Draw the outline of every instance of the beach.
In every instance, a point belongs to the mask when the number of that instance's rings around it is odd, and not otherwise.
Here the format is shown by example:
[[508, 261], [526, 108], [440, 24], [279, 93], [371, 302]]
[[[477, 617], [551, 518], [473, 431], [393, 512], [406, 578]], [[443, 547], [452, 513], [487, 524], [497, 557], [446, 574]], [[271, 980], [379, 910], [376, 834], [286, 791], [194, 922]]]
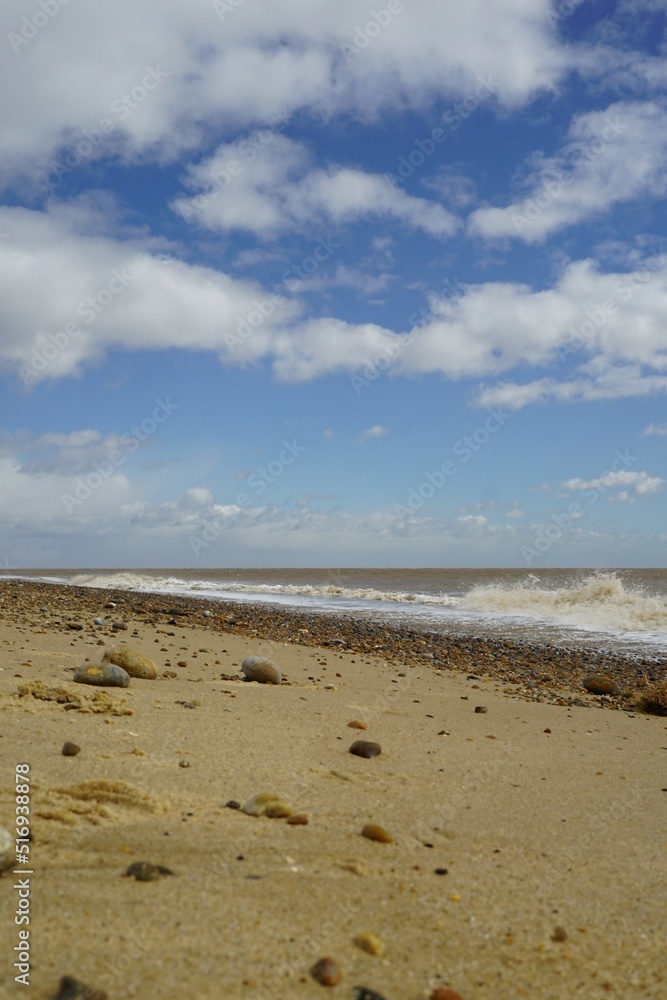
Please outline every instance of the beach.
[[[665, 844], [667, 719], [632, 710], [638, 688], [665, 675], [660, 658], [631, 659], [605, 652], [456, 636], [283, 608], [4, 579], [0, 584], [0, 720], [1, 743], [0, 824], [10, 829], [14, 818], [16, 764], [30, 767], [30, 877], [6, 872], [0, 879], [3, 913], [0, 997], [25, 996], [26, 986], [15, 981], [17, 879], [29, 880], [30, 992], [41, 999], [56, 996], [61, 976], [72, 976], [110, 998], [248, 998], [352, 998], [362, 986], [388, 1000], [427, 1000], [436, 989], [455, 991], [464, 1000], [516, 997], [663, 997], [667, 991], [663, 949], [667, 924], [662, 886]], [[123, 642], [156, 662], [156, 680], [133, 679], [127, 688], [100, 688], [73, 682], [73, 670]], [[260, 793], [275, 793], [308, 822], [251, 815], [236, 807]], [[250, 654], [269, 658], [282, 668], [283, 684], [247, 683], [240, 666]], [[335, 960], [341, 981], [323, 987], [309, 971], [323, 956]], [[595, 696], [581, 684], [591, 673], [612, 677], [619, 694]], [[139, 861], [173, 872], [144, 881], [123, 874]], [[379, 743], [382, 753], [365, 759], [348, 751], [360, 739]], [[384, 828], [388, 843], [361, 835], [368, 823]], [[81, 747], [75, 756], [62, 755], [66, 741]]]

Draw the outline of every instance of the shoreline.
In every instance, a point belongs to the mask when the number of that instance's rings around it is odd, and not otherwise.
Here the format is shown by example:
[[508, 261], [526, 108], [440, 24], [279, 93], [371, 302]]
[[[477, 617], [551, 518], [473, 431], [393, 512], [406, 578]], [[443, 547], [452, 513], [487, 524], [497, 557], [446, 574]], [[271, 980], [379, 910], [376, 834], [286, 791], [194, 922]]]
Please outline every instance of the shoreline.
[[[587, 647], [528, 642], [476, 636], [456, 630], [449, 633], [416, 626], [379, 622], [347, 612], [336, 613], [304, 610], [266, 603], [237, 602], [201, 597], [98, 588], [23, 580], [0, 579], [0, 603], [5, 597], [20, 604], [22, 611], [40, 616], [40, 609], [55, 599], [76, 616], [87, 613], [92, 617], [104, 614], [104, 605], [113, 602], [115, 616], [138, 616], [142, 621], [163, 625], [187, 621], [221, 635], [226, 633], [273, 642], [295, 641], [306, 647], [336, 648], [361, 655], [381, 656], [385, 660], [410, 667], [430, 666], [437, 671], [455, 671], [482, 676], [508, 685], [508, 693], [531, 700], [546, 700], [567, 706], [576, 703], [631, 709], [639, 691], [667, 676], [667, 658], [658, 655], [636, 656]], [[591, 696], [580, 684], [587, 675], [608, 675], [619, 687], [618, 695]]]

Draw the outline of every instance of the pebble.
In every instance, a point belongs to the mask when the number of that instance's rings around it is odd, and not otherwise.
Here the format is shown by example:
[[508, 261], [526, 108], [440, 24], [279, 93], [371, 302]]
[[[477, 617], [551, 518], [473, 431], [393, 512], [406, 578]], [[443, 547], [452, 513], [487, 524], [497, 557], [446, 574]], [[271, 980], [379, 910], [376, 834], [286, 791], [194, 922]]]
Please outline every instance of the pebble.
[[292, 809], [278, 796], [272, 793], [258, 793], [246, 801], [242, 806], [242, 810], [245, 814], [255, 816], [266, 816], [270, 818], [284, 818], [292, 815]]
[[383, 996], [374, 990], [361, 986], [354, 987], [354, 1000], [386, 1000]]
[[363, 722], [356, 720], [352, 720], [347, 724], [348, 728], [352, 728], [360, 730], [366, 730], [367, 726]]
[[462, 1000], [461, 996], [457, 991], [446, 988], [438, 988], [432, 992], [429, 1000]]
[[130, 676], [124, 669], [114, 664], [104, 663], [100, 664], [85, 664], [76, 670], [73, 677], [73, 681], [97, 686], [120, 687], [128, 687], [130, 682]]
[[67, 627], [71, 630], [81, 631], [83, 629], [83, 625], [76, 623], [72, 622], [68, 622]]
[[0, 826], [0, 873], [13, 867], [15, 860], [15, 839], [5, 827]]
[[487, 707], [482, 705], [477, 705], [474, 710], [475, 714], [483, 714], [488, 712], [488, 708]]
[[308, 825], [309, 819], [307, 815], [303, 814], [296, 814], [291, 816], [287, 820], [287, 824], [293, 826], [304, 825]]
[[124, 669], [130, 677], [141, 679], [157, 679], [157, 670], [153, 661], [128, 645], [121, 644], [107, 649], [103, 656], [103, 661], [114, 664]]
[[279, 666], [272, 661], [258, 656], [250, 656], [244, 659], [241, 669], [247, 681], [256, 681], [263, 684], [281, 684], [282, 680], [282, 672]]
[[392, 843], [393, 839], [389, 833], [382, 827], [376, 824], [367, 824], [361, 829], [362, 836], [373, 841], [384, 843]]
[[385, 946], [383, 941], [375, 935], [369, 932], [363, 932], [355, 936], [354, 941], [355, 945], [367, 953], [378, 957], [383, 955], [385, 951]]
[[235, 800], [229, 800], [225, 803], [225, 807], [236, 810], [241, 810], [241, 803]]
[[568, 935], [565, 929], [561, 926], [556, 926], [552, 935], [552, 941], [556, 942], [561, 943], [567, 940]]
[[106, 622], [104, 618], [99, 617], [95, 617], [93, 620], [93, 624], [100, 626], [106, 626]]
[[133, 877], [138, 881], [151, 881], [156, 880], [163, 876], [174, 875], [173, 871], [166, 867], [161, 865], [156, 865], [146, 862], [135, 862], [128, 867], [125, 872], [125, 876]]
[[324, 986], [335, 986], [341, 981], [341, 973], [338, 964], [332, 958], [324, 957], [314, 964], [310, 970], [311, 976], [319, 983]]
[[582, 682], [583, 687], [591, 693], [598, 695], [616, 695], [620, 693], [620, 689], [616, 683], [609, 677], [604, 675], [592, 675], [585, 678]]
[[53, 996], [52, 1000], [108, 1000], [108, 994], [97, 989], [88, 986], [69, 976], [63, 976], [60, 982], [58, 993]]
[[382, 751], [379, 743], [363, 740], [357, 740], [349, 747], [349, 752], [354, 755], [364, 758], [372, 758], [379, 755]]
[[61, 750], [62, 756], [75, 756], [79, 754], [81, 750], [81, 747], [75, 743], [67, 741], [63, 745]]
[[112, 630], [117, 631], [122, 631], [128, 629], [128, 624], [121, 622], [112, 622]]

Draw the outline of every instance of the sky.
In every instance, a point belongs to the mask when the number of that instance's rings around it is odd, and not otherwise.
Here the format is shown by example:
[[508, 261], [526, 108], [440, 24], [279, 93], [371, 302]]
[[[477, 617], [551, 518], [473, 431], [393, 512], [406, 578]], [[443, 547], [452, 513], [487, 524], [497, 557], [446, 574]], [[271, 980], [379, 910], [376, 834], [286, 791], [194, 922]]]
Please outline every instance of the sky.
[[379, 0], [375, 6], [354, 0], [99, 0], [20, 0], [0, 7], [0, 84], [6, 96], [0, 119], [0, 568], [314, 566], [665, 567], [667, 428], [667, 210], [667, 0]]

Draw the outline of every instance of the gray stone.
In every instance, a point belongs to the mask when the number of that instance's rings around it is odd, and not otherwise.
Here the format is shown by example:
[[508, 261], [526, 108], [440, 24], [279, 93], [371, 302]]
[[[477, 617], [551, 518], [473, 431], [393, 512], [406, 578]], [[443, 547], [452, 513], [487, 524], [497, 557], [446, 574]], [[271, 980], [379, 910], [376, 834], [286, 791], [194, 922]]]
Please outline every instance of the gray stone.
[[99, 664], [85, 664], [77, 669], [73, 678], [75, 682], [97, 686], [120, 687], [128, 687], [130, 682], [130, 676], [125, 670], [115, 664], [107, 663]]
[[103, 662], [115, 664], [123, 669], [130, 677], [144, 679], [157, 679], [157, 670], [153, 661], [128, 645], [120, 644], [106, 650], [103, 656]]
[[241, 669], [247, 681], [255, 681], [265, 684], [281, 684], [282, 680], [282, 672], [279, 666], [269, 659], [257, 656], [250, 656], [243, 660]]

